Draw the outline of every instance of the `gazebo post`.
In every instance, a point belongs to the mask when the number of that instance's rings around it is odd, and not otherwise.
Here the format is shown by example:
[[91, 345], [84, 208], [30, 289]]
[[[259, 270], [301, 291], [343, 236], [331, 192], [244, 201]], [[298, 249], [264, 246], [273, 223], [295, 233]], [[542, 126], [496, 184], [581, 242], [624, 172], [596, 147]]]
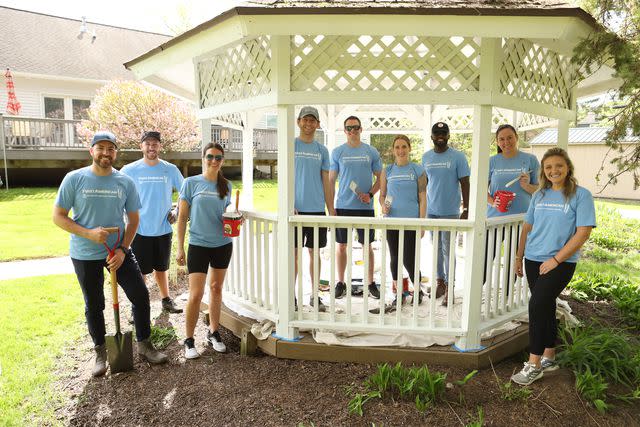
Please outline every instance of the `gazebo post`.
[[242, 205], [246, 208], [253, 209], [253, 170], [254, 166], [253, 157], [253, 131], [255, 122], [254, 117], [255, 115], [253, 111], [249, 110], [249, 111], [242, 113], [243, 128], [242, 153], [242, 179], [243, 189], [241, 199], [242, 197]]
[[565, 150], [568, 150], [569, 130], [569, 121], [561, 118], [558, 122], [558, 126], [557, 133], [558, 131], [557, 140], [557, 146]]
[[[289, 326], [294, 314], [294, 286], [295, 282], [293, 264], [294, 255], [293, 242], [293, 230], [289, 223], [289, 217], [294, 211], [294, 140], [295, 112], [294, 105], [288, 104], [287, 96], [290, 90], [290, 41], [288, 36], [272, 36], [272, 68], [275, 72], [272, 81], [272, 90], [277, 96], [277, 126], [278, 150], [277, 154], [278, 174], [278, 206], [277, 221], [278, 225], [277, 238], [277, 274], [278, 300], [278, 314], [276, 326], [276, 336], [287, 339], [295, 339], [298, 335], [298, 329]], [[300, 307], [303, 301], [299, 301]]]

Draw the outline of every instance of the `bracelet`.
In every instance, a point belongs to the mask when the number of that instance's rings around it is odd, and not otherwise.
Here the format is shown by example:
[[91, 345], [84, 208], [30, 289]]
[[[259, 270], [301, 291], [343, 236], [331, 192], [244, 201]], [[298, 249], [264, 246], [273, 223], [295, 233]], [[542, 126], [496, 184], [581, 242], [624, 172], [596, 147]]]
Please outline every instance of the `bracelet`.
[[552, 256], [552, 257], [557, 264], [560, 265], [560, 263], [555, 256], [556, 255]]

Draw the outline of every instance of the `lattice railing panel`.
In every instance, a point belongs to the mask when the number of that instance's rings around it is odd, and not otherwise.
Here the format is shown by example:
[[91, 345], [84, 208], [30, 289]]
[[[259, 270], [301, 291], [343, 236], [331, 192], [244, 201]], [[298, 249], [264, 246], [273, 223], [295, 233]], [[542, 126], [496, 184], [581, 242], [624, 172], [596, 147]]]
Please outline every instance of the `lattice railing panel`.
[[524, 113], [519, 115], [518, 128], [530, 128], [528, 129], [547, 127], [544, 125], [548, 125], [552, 122], [556, 120], [555, 119], [544, 116], [537, 115], [528, 113]]
[[261, 36], [229, 48], [209, 58], [204, 59], [197, 64], [197, 69], [200, 85], [200, 108], [205, 108], [228, 102], [268, 93], [271, 89], [271, 55], [270, 40], [268, 36]]
[[405, 117], [381, 116], [376, 116], [374, 117], [366, 117], [362, 119], [364, 128], [368, 130], [397, 130], [416, 129], [417, 127], [413, 121]]
[[575, 74], [574, 68], [570, 61], [570, 57], [562, 55], [524, 39], [507, 39], [503, 46], [503, 60], [500, 76], [500, 87], [502, 93], [528, 100], [569, 109], [571, 108], [571, 89]]
[[479, 87], [479, 62], [480, 42], [478, 38], [466, 37], [373, 36], [367, 35], [355, 36], [298, 35], [291, 37], [291, 89], [298, 91], [477, 91]]

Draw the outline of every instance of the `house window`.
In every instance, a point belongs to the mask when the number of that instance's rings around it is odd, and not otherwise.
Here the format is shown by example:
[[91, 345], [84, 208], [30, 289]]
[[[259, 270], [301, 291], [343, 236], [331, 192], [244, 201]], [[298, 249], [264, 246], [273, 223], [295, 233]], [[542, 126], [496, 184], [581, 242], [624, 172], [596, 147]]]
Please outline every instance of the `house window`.
[[88, 110], [90, 106], [90, 101], [88, 100], [72, 99], [72, 105], [73, 119], [75, 120], [88, 119]]
[[60, 119], [64, 119], [64, 98], [60, 98], [44, 97], [44, 103], [45, 117], [48, 118]]
[[269, 129], [273, 129], [277, 128], [277, 114], [266, 114], [266, 127]]

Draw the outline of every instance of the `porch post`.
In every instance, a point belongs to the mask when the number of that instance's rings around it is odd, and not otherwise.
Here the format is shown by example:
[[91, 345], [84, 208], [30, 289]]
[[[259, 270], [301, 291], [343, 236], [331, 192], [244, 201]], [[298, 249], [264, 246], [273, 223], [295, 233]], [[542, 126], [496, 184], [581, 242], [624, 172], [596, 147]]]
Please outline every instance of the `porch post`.
[[[278, 316], [276, 324], [276, 334], [280, 337], [287, 339], [295, 339], [298, 335], [298, 330], [289, 326], [294, 314], [293, 228], [289, 224], [288, 217], [293, 214], [294, 204], [294, 146], [293, 142], [295, 137], [294, 126], [294, 105], [277, 104], [277, 123], [278, 151], [277, 155], [278, 175], [277, 179], [279, 196], [278, 200], [277, 265], [278, 309]], [[277, 93], [278, 103], [290, 89], [290, 43], [289, 36], [271, 36], [273, 69], [277, 71], [273, 81], [273, 91]]]
[[569, 120], [560, 119], [558, 120], [557, 139], [557, 146], [567, 151], [568, 150], [569, 130]]
[[[461, 327], [466, 333], [457, 339], [456, 346], [463, 351], [472, 351], [481, 349], [480, 340], [481, 312], [483, 280], [483, 266], [485, 246], [488, 172], [490, 139], [492, 126], [492, 105], [488, 104], [474, 105], [470, 194], [469, 209], [469, 219], [473, 221], [473, 228], [467, 235], [465, 255], [464, 295], [462, 308]], [[481, 44], [480, 90], [492, 93], [498, 93], [499, 65], [501, 48], [500, 39], [490, 38], [483, 38]]]
[[242, 206], [249, 209], [253, 209], [253, 174], [254, 164], [253, 160], [254, 148], [254, 142], [253, 135], [255, 119], [252, 111], [242, 112], [243, 129], [242, 154], [242, 186], [243, 188], [241, 194]]
[[8, 169], [6, 153], [6, 145], [7, 141], [5, 139], [5, 126], [4, 115], [0, 112], [0, 142], [2, 145], [5, 176], [5, 189], [7, 190], [9, 189], [8, 180]]

